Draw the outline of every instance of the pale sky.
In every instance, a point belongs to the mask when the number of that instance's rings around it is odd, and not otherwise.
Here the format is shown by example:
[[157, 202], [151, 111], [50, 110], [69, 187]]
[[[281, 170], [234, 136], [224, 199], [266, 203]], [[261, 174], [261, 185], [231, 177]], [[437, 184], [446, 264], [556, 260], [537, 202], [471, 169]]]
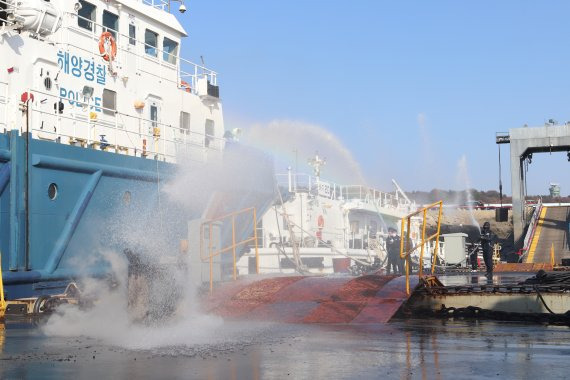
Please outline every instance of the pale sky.
[[[397, 179], [405, 190], [460, 189], [468, 184], [480, 190], [498, 189], [498, 165], [495, 133], [524, 125], [539, 126], [551, 118], [561, 122], [570, 121], [570, 57], [569, 36], [570, 1], [507, 1], [485, 0], [472, 1], [290, 0], [193, 0], [187, 2], [188, 13], [178, 17], [190, 33], [183, 47], [183, 56], [198, 62], [202, 55], [207, 65], [218, 72], [227, 128], [242, 127], [246, 136], [251, 129], [258, 146], [278, 151], [279, 160], [294, 162], [295, 152], [313, 147], [328, 150], [328, 166], [322, 171], [341, 180], [357, 171], [362, 172], [367, 183], [389, 191], [391, 178]], [[529, 194], [547, 194], [550, 181], [560, 183], [563, 195], [570, 194], [570, 165], [565, 154], [535, 155], [529, 174]], [[510, 194], [509, 147], [502, 145], [504, 190]], [[305, 141], [296, 136], [308, 125]], [[336, 173], [333, 168], [347, 167], [348, 173]], [[306, 171], [306, 157], [300, 157], [301, 169]], [[346, 165], [346, 160], [354, 160], [360, 168], [355, 171], [353, 163]], [[330, 142], [321, 148], [323, 136]], [[284, 136], [276, 142], [274, 135]], [[271, 134], [269, 141], [262, 133]]]

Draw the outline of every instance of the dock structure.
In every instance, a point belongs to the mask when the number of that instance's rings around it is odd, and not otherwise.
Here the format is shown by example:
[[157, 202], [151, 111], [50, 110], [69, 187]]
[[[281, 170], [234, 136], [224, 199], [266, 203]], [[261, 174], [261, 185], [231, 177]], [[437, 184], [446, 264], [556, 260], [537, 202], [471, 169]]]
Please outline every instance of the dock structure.
[[570, 152], [570, 125], [548, 125], [543, 127], [529, 128], [527, 127], [510, 129], [508, 135], [500, 136], [498, 135], [496, 139], [497, 144], [510, 143], [510, 157], [511, 179], [513, 214], [514, 238], [515, 244], [520, 244], [522, 241], [524, 230], [527, 223], [525, 209], [525, 204], [524, 200], [526, 195], [525, 180], [526, 173], [524, 169], [525, 161], [531, 161], [533, 153]]
[[544, 263], [561, 264], [563, 259], [570, 258], [570, 249], [569, 244], [570, 240], [569, 231], [570, 206], [544, 206], [540, 214], [536, 230], [527, 256], [525, 262], [530, 263]]

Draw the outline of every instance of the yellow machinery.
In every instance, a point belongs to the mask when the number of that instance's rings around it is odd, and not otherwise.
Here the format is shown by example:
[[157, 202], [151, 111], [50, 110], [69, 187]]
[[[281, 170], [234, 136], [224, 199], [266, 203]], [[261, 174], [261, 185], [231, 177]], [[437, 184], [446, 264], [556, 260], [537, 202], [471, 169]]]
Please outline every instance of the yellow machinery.
[[[439, 239], [442, 215], [443, 201], [438, 201], [402, 218], [401, 225], [400, 257], [405, 260], [406, 288], [407, 294], [410, 294], [409, 276], [410, 268], [410, 255], [421, 246], [421, 250], [419, 258], [419, 270], [418, 275], [421, 281], [423, 277], [423, 257], [425, 252], [425, 248], [428, 242], [435, 239], [435, 247], [432, 253], [431, 264], [431, 274], [433, 275], [435, 271], [435, 267], [439, 248]], [[414, 246], [409, 246], [411, 241], [410, 236], [411, 228], [411, 218], [422, 213], [421, 244]], [[437, 229], [435, 233], [426, 238], [427, 211], [434, 208], [438, 208]]]
[[[37, 298], [25, 298], [16, 300], [12, 300], [8, 303], [5, 299], [3, 284], [1, 261], [1, 252], [0, 254], [0, 321], [4, 319], [7, 311], [11, 314], [24, 315], [29, 315], [33, 314], [37, 315], [44, 312], [51, 302], [51, 308], [63, 303], [77, 304], [79, 300], [79, 291], [75, 283], [69, 283], [63, 294], [48, 296], [41, 296]], [[0, 331], [0, 346], [2, 336]]]

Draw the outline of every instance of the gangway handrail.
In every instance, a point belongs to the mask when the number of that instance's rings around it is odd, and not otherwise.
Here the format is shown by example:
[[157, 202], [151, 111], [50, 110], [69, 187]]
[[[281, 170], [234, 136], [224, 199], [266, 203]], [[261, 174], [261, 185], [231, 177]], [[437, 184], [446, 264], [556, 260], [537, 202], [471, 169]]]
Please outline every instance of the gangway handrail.
[[[410, 282], [409, 278], [410, 264], [410, 255], [421, 246], [421, 253], [419, 259], [419, 265], [418, 276], [421, 280], [423, 276], [423, 259], [426, 243], [427, 243], [435, 239], [435, 247], [432, 252], [431, 263], [431, 274], [433, 275], [435, 271], [435, 266], [439, 248], [439, 240], [443, 205], [443, 201], [438, 201], [424, 207], [406, 216], [401, 219], [401, 229], [400, 250], [400, 258], [405, 260], [406, 290], [407, 294], [410, 295]], [[411, 218], [419, 214], [423, 214], [421, 238], [421, 243], [419, 245], [408, 247], [408, 243], [410, 241], [410, 232]], [[435, 207], [439, 207], [437, 223], [437, 229], [435, 233], [426, 238], [427, 211]], [[405, 237], [404, 236], [404, 231], [406, 232]]]
[[[231, 250], [233, 255], [233, 279], [237, 281], [237, 269], [236, 248], [241, 245], [252, 242], [255, 242], [256, 264], [256, 273], [259, 274], [259, 256], [258, 245], [257, 222], [257, 214], [255, 206], [243, 209], [224, 215], [203, 222], [200, 227], [200, 258], [202, 262], [209, 261], [209, 274], [210, 294], [213, 290], [213, 258]], [[232, 228], [232, 243], [230, 246], [214, 251], [212, 243], [212, 227], [215, 223], [224, 221], [231, 218]], [[253, 230], [253, 237], [246, 238], [236, 243], [235, 226], [235, 217], [244, 214], [252, 212]], [[208, 244], [208, 255], [204, 257], [204, 228], [207, 224], [208, 228], [208, 233], [209, 237]]]
[[519, 262], [522, 262], [528, 254], [531, 245], [536, 231], [536, 228], [540, 219], [540, 215], [544, 206], [542, 202], [542, 198], [539, 198], [539, 202], [536, 206], [532, 217], [529, 223], [528, 231], [523, 243], [522, 254], [519, 259]]

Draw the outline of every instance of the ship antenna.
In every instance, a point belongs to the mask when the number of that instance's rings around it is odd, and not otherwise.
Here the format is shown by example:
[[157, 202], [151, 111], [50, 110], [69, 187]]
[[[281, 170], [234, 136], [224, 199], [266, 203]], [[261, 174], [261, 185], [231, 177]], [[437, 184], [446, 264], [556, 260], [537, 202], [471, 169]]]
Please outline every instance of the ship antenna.
[[319, 178], [320, 176], [321, 167], [325, 165], [326, 163], [326, 158], [320, 158], [317, 150], [314, 157], [309, 159], [308, 160], [308, 164], [313, 168], [315, 177]]

